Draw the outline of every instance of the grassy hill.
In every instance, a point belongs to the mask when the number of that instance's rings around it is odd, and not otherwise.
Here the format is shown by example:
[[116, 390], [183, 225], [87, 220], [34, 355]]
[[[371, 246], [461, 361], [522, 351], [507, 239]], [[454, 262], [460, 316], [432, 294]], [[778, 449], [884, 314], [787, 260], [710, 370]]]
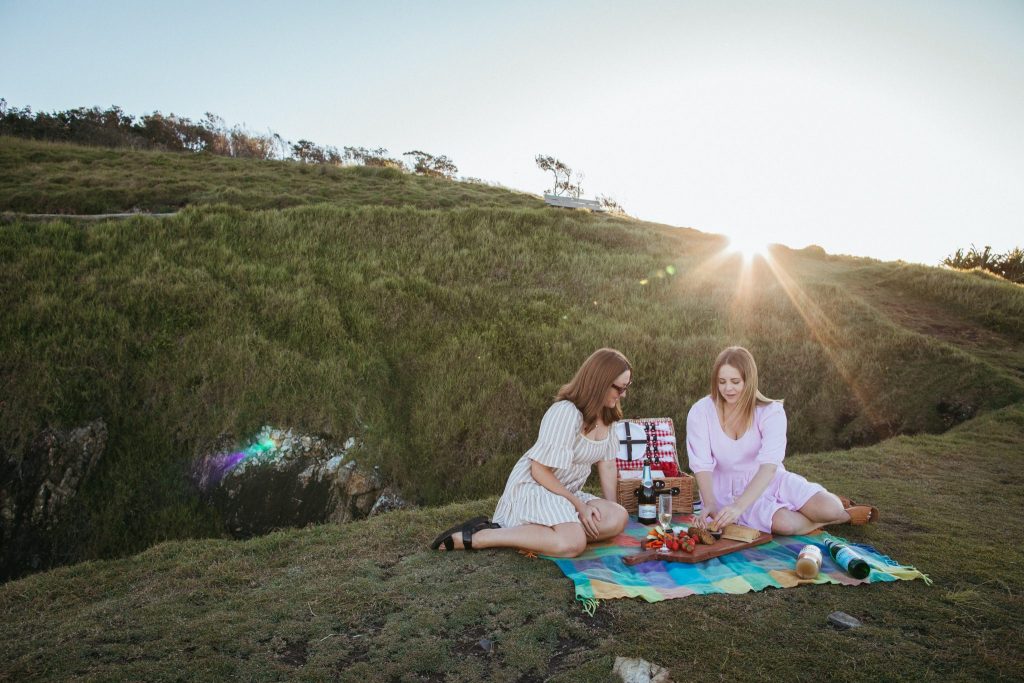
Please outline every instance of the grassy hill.
[[107, 149], [0, 137], [0, 212], [96, 214], [132, 211], [165, 212], [191, 206], [224, 203], [250, 209], [280, 208], [324, 202], [339, 206], [383, 205], [441, 209], [469, 205], [509, 208], [542, 206], [542, 201], [533, 196], [469, 181], [456, 184], [444, 180], [408, 174], [392, 168], [350, 167], [346, 168], [281, 161], [244, 160], [205, 154], [178, 154]]
[[[659, 646], [637, 633], [646, 606], [624, 603], [602, 608], [595, 623], [576, 614], [568, 584], [552, 566], [504, 552], [438, 560], [420, 549], [435, 531], [471, 510], [488, 512], [512, 464], [529, 445], [552, 394], [591, 350], [607, 344], [624, 350], [637, 368], [628, 414], [671, 416], [681, 430], [686, 408], [705, 393], [710, 362], [723, 345], [743, 343], [758, 357], [765, 394], [787, 399], [792, 468], [857, 497], [869, 496], [886, 507], [886, 522], [860, 536], [941, 579], [937, 588], [906, 584], [861, 590], [790, 591], [718, 600], [673, 601], [652, 612], [681, 626], [672, 650], [694, 640], [711, 648], [714, 673], [730, 680], [749, 675], [740, 653], [755, 647], [762, 670], [790, 677], [829, 647], [853, 647], [858, 665], [885, 674], [893, 658], [911, 661], [919, 677], [998, 675], [1021, 663], [1010, 607], [1019, 604], [1020, 554], [1013, 549], [1021, 491], [1018, 467], [1024, 376], [1024, 289], [978, 275], [781, 248], [749, 269], [713, 235], [626, 219], [549, 209], [530, 196], [482, 185], [421, 178], [392, 171], [82, 148], [0, 138], [0, 211], [15, 212], [0, 229], [0, 372], [3, 455], [14, 459], [43, 424], [71, 426], [102, 416], [110, 427], [108, 451], [59, 539], [66, 561], [121, 556], [165, 540], [215, 536], [216, 522], [185, 485], [181, 473], [207, 440], [225, 430], [247, 435], [266, 423], [360, 439], [359, 460], [377, 464], [409, 497], [425, 505], [460, 504], [339, 527], [284, 532], [243, 544], [212, 540], [165, 543], [132, 558], [74, 566], [0, 587], [12, 674], [172, 677], [184, 652], [199, 670], [269, 680], [299, 669], [315, 679], [341, 661], [388, 666], [472, 680], [485, 668], [497, 680], [565, 673], [579, 659], [598, 681], [614, 653], [656, 653]], [[877, 615], [885, 629], [840, 636], [819, 628], [820, 599]], [[177, 216], [91, 223], [31, 221], [17, 212], [91, 213], [184, 207]], [[464, 644], [474, 634], [498, 634], [507, 650], [484, 662]], [[805, 644], [794, 662], [761, 645], [782, 629]], [[942, 532], [964, 535], [978, 519], [1000, 520], [992, 536], [962, 545]], [[931, 648], [966, 623], [977, 633], [937, 660]], [[467, 596], [437, 592], [452, 576], [467, 572]], [[47, 626], [73, 595], [68, 629]], [[963, 500], [977, 501], [969, 519], [958, 512]]]

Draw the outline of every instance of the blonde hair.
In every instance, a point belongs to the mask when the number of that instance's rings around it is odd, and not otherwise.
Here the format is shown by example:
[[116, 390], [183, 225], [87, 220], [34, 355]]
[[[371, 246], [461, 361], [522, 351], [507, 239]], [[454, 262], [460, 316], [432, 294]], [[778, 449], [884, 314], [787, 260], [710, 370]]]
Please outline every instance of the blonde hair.
[[583, 363], [569, 382], [561, 387], [555, 396], [555, 400], [570, 400], [583, 415], [584, 433], [591, 431], [600, 417], [605, 425], [609, 425], [622, 418], [622, 411], [618, 404], [612, 409], [604, 405], [608, 391], [617, 377], [627, 370], [632, 373], [632, 366], [624, 354], [612, 348], [601, 348], [590, 355]]
[[710, 380], [710, 394], [718, 411], [724, 415], [724, 400], [718, 387], [719, 374], [722, 367], [727, 365], [736, 369], [740, 374], [744, 382], [744, 388], [737, 402], [737, 411], [729, 421], [742, 428], [739, 433], [744, 434], [753, 423], [756, 406], [782, 401], [765, 397], [758, 389], [758, 373], [756, 364], [752, 355], [747, 349], [739, 346], [731, 346], [723, 350], [715, 361]]

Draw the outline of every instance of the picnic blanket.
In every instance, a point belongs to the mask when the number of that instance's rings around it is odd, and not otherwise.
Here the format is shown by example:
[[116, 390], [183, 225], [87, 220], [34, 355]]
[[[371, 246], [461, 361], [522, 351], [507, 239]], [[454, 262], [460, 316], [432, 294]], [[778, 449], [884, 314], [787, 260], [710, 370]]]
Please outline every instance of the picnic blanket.
[[[624, 565], [622, 558], [640, 551], [641, 542], [648, 529], [631, 518], [624, 532], [610, 542], [592, 545], [579, 557], [569, 559], [541, 556], [556, 563], [566, 576], [574, 582], [576, 597], [588, 613], [593, 614], [601, 599], [641, 597], [649, 602], [713, 593], [739, 594], [771, 587], [788, 588], [804, 584], [838, 584], [851, 586], [869, 583], [922, 579], [930, 584], [931, 580], [916, 568], [900, 564], [867, 545], [854, 543], [824, 532], [806, 536], [777, 536], [772, 542], [695, 564], [655, 560], [631, 566]], [[853, 578], [834, 562], [825, 546], [826, 538], [847, 543], [866, 559], [871, 568], [871, 574], [864, 581]], [[822, 551], [823, 560], [820, 574], [815, 579], [800, 579], [795, 572], [795, 562], [800, 549], [807, 544], [817, 545]]]

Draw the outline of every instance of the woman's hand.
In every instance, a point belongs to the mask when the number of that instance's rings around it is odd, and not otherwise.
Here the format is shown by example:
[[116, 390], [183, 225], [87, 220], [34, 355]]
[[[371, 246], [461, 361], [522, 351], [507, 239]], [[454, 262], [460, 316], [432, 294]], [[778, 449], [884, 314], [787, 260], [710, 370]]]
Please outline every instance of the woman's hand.
[[596, 538], [599, 531], [599, 523], [601, 519], [601, 514], [599, 509], [595, 506], [584, 504], [577, 505], [577, 510], [580, 521], [584, 528], [585, 534], [588, 538]]
[[705, 506], [697, 520], [697, 526], [704, 528], [709, 527], [718, 513], [717, 506]]
[[717, 531], [722, 530], [730, 524], [735, 524], [744, 511], [743, 508], [735, 504], [731, 504], [723, 507], [713, 515], [714, 520], [711, 529]]

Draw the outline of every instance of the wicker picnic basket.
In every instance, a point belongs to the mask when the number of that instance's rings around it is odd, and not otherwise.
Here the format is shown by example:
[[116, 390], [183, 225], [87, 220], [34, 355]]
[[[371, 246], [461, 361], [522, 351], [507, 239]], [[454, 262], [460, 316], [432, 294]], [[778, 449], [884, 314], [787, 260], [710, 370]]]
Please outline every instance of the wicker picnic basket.
[[677, 488], [679, 492], [673, 495], [673, 513], [691, 513], [693, 509], [694, 478], [679, 468], [674, 426], [671, 418], [634, 418], [627, 421], [634, 427], [638, 426], [643, 429], [644, 438], [640, 440], [630, 438], [628, 431], [620, 441], [620, 455], [617, 461], [620, 477], [617, 481], [617, 502], [631, 514], [636, 514], [638, 510], [637, 493], [641, 485], [640, 479], [621, 479], [622, 471], [636, 470], [639, 466], [636, 446], [642, 446], [642, 451], [647, 455], [654, 455], [656, 460], [655, 468], [661, 463], [674, 463], [678, 476], [668, 476], [654, 480], [656, 487], [663, 481], [663, 488], [669, 490]]

